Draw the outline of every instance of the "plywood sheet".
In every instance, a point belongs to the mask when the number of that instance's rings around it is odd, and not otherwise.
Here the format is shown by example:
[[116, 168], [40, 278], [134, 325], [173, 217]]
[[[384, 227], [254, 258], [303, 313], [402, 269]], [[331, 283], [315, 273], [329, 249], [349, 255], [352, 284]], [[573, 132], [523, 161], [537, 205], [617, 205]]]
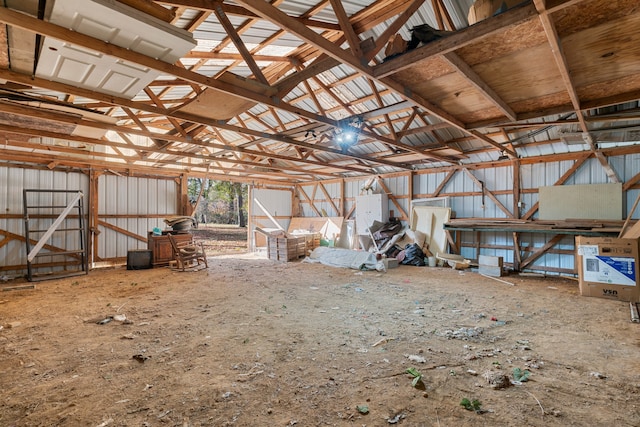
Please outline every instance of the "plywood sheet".
[[202, 92], [191, 102], [180, 108], [180, 111], [211, 119], [220, 120], [228, 120], [249, 109], [255, 106], [257, 103], [216, 89], [208, 88]]
[[8, 52], [10, 69], [13, 71], [27, 74], [31, 74], [33, 71], [35, 54], [36, 38], [35, 34], [22, 29], [11, 26], [3, 26], [7, 31]]
[[460, 57], [471, 66], [481, 63], [490, 61], [526, 49], [541, 45], [549, 45], [541, 23], [539, 19], [533, 19], [504, 29], [484, 38], [479, 42], [462, 47], [457, 52]]
[[623, 215], [622, 210], [622, 184], [617, 182], [612, 184], [595, 184], [540, 187], [539, 192], [539, 220], [588, 219], [621, 220]]
[[611, 22], [623, 17], [639, 12], [637, 0], [585, 0], [563, 9], [553, 14], [552, 16], [559, 37], [563, 38], [568, 35], [576, 33], [590, 27], [594, 27], [603, 23]]
[[627, 31], [621, 32], [619, 28], [640, 28], [640, 12], [612, 22], [608, 22], [571, 35], [562, 40], [563, 49], [574, 84], [578, 87], [588, 85], [596, 82], [620, 79], [630, 74], [637, 74], [640, 69], [640, 31]]
[[[220, 120], [228, 120], [249, 109], [258, 103], [216, 89], [208, 88], [196, 96], [193, 100], [179, 108], [180, 111], [211, 119]], [[223, 82], [233, 85], [260, 95], [266, 95], [270, 96], [275, 94], [276, 89], [270, 87], [253, 80], [247, 79], [229, 72], [225, 72], [217, 79]]]
[[451, 209], [449, 208], [426, 206], [414, 206], [411, 215], [412, 220], [411, 229], [420, 231], [427, 236], [426, 240], [429, 245], [429, 249], [434, 255], [447, 253], [447, 243], [446, 234], [443, 226], [450, 220], [451, 214]]

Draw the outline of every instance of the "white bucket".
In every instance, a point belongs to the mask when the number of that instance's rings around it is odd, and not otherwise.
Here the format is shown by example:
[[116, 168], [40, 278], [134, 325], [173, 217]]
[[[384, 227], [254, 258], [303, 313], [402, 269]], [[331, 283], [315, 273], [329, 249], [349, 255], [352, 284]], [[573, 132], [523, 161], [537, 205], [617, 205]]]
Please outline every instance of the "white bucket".
[[436, 265], [436, 258], [435, 256], [432, 256], [428, 257], [428, 263], [429, 267], [435, 267]]

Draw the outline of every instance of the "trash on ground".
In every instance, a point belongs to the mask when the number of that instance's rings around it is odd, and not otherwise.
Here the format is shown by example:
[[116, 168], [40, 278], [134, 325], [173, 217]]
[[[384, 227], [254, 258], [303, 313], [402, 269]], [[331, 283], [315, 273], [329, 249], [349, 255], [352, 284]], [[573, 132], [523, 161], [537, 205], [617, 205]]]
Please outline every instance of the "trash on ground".
[[131, 357], [141, 363], [143, 363], [151, 358], [151, 356], [149, 356], [142, 354], [136, 354]]
[[463, 327], [455, 331], [451, 330], [446, 330], [440, 335], [450, 339], [461, 339], [465, 340], [469, 338], [473, 338], [478, 336], [483, 333], [483, 328], [480, 327], [468, 328]]
[[513, 369], [513, 373], [514, 381], [521, 383], [524, 382], [528, 381], [528, 379], [531, 373], [527, 370], [522, 370], [521, 368], [517, 367]]
[[418, 363], [426, 363], [426, 359], [424, 357], [417, 355], [407, 355], [406, 357], [411, 361]]
[[357, 405], [356, 408], [361, 414], [367, 414], [369, 413], [369, 409], [367, 405]]
[[396, 424], [406, 417], [407, 416], [403, 413], [399, 413], [395, 415], [395, 416], [388, 419], [387, 420], [388, 424]]
[[382, 338], [373, 344], [372, 343], [372, 347], [375, 347], [379, 345], [385, 344], [389, 341], [393, 340], [395, 338], [389, 337], [384, 337]]
[[492, 371], [486, 371], [483, 375], [490, 387], [494, 389], [501, 389], [509, 387], [511, 383], [507, 376], [500, 372]]

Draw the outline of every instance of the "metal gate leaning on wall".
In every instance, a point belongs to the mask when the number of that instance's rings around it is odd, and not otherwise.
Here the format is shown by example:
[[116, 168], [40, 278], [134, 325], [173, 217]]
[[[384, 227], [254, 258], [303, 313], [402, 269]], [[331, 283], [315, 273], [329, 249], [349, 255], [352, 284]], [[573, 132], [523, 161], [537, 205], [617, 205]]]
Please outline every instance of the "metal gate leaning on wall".
[[[89, 179], [87, 175], [79, 172], [58, 171], [47, 169], [0, 167], [0, 276], [16, 277], [26, 274], [27, 258], [25, 240], [25, 226], [23, 208], [23, 189], [31, 189], [81, 191], [88, 199], [89, 189]], [[85, 207], [85, 217], [88, 211]], [[63, 235], [60, 239], [65, 239]]]

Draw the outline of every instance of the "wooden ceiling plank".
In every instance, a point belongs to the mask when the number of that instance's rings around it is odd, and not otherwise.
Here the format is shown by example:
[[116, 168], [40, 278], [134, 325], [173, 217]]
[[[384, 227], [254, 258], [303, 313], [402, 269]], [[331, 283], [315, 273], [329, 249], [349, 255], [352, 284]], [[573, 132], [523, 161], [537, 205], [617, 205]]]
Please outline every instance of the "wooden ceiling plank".
[[535, 7], [529, 3], [522, 6], [513, 8], [488, 20], [485, 20], [466, 28], [457, 31], [448, 36], [424, 45], [385, 62], [374, 67], [375, 76], [379, 78], [388, 76], [427, 58], [438, 55], [457, 50], [472, 43], [477, 42], [497, 32], [519, 24], [537, 15]]

